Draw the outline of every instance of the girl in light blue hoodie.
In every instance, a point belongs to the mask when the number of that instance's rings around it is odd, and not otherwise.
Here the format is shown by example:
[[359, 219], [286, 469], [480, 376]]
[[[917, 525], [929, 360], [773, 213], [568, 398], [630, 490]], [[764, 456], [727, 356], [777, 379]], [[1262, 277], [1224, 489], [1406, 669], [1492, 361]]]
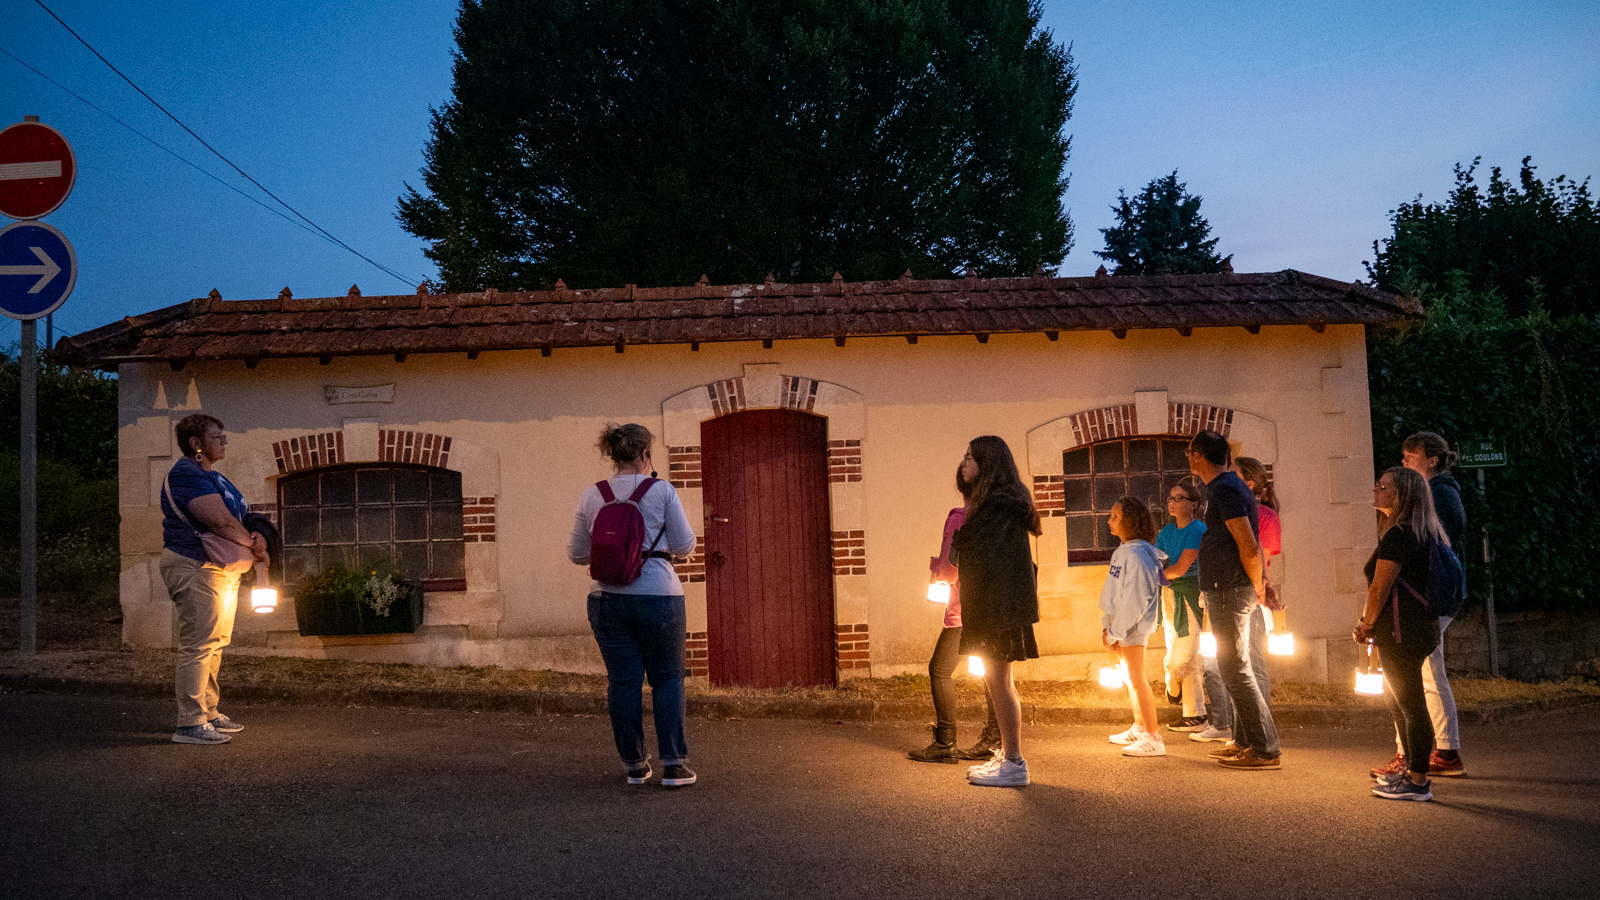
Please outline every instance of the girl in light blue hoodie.
[[1113, 506], [1109, 516], [1109, 529], [1123, 543], [1114, 551], [1098, 605], [1102, 612], [1103, 643], [1122, 659], [1135, 722], [1128, 730], [1110, 736], [1110, 742], [1123, 745], [1122, 755], [1141, 757], [1165, 755], [1164, 742], [1159, 731], [1153, 693], [1145, 673], [1146, 644], [1149, 635], [1159, 626], [1160, 589], [1165, 582], [1162, 570], [1166, 555], [1151, 543], [1157, 532], [1149, 509], [1135, 498], [1124, 497]]

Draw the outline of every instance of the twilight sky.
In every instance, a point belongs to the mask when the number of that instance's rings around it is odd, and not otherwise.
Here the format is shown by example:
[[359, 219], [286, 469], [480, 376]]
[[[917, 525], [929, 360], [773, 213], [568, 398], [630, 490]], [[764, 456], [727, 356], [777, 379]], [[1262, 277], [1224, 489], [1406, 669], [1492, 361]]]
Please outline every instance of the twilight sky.
[[[1452, 185], [1452, 165], [1479, 157], [1514, 174], [1522, 156], [1532, 155], [1542, 177], [1600, 175], [1600, 4], [1589, 2], [1069, 2], [1045, 0], [1045, 25], [1072, 48], [1080, 71], [1066, 203], [1076, 225], [1076, 241], [1061, 274], [1091, 275], [1116, 196], [1177, 168], [1239, 272], [1295, 269], [1347, 280], [1363, 277], [1373, 240], [1388, 234], [1387, 211], [1417, 195], [1441, 201]], [[430, 109], [449, 99], [454, 2], [287, 0], [266, 4], [175, 4], [135, 0], [45, 0], [54, 11], [143, 89], [267, 188], [357, 250], [416, 281], [434, 273], [421, 248], [393, 219], [405, 182], [418, 185]], [[73, 241], [81, 267], [76, 290], [55, 318], [59, 337], [217, 290], [228, 300], [273, 297], [286, 285], [300, 297], [341, 295], [355, 282], [369, 295], [414, 289], [196, 171], [0, 54], [0, 125], [37, 114], [73, 142], [81, 170], [72, 197], [47, 219]], [[0, 47], [250, 196], [272, 203], [127, 86], [31, 0], [0, 0]], [[17, 322], [2, 319], [0, 347], [19, 338]]]

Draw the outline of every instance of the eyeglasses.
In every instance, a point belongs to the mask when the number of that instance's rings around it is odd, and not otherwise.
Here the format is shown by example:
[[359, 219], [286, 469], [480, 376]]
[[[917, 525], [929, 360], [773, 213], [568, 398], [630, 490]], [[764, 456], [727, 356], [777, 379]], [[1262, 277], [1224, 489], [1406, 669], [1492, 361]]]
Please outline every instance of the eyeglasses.
[[1170, 502], [1176, 502], [1183, 501], [1194, 502], [1192, 497], [1182, 494], [1177, 494], [1175, 495], [1169, 495], [1168, 500]]

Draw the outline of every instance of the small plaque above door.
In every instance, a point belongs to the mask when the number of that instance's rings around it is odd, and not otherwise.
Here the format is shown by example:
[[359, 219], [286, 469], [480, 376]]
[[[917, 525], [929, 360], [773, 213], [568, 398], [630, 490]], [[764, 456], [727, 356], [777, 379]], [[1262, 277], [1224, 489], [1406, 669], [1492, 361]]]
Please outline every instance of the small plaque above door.
[[328, 404], [363, 403], [392, 403], [394, 398], [395, 384], [390, 384], [366, 387], [324, 386], [325, 397]]

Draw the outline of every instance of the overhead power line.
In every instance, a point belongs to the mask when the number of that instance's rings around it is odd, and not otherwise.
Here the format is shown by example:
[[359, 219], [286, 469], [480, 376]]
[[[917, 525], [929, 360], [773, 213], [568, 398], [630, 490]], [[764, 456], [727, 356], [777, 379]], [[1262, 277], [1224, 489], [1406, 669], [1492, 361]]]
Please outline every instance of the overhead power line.
[[235, 185], [229, 183], [173, 150], [150, 137], [10, 52], [0, 46], [0, 53], [6, 56], [58, 88], [154, 146], [170, 155], [226, 188], [319, 239], [332, 243], [331, 239], [289, 216], [283, 212], [246, 193]]
[[204, 147], [264, 193], [308, 225], [336, 244], [400, 281], [414, 287], [418, 284], [356, 250], [298, 211], [263, 185], [202, 138], [124, 74], [40, 0], [34, 0], [38, 5], [112, 71]]

